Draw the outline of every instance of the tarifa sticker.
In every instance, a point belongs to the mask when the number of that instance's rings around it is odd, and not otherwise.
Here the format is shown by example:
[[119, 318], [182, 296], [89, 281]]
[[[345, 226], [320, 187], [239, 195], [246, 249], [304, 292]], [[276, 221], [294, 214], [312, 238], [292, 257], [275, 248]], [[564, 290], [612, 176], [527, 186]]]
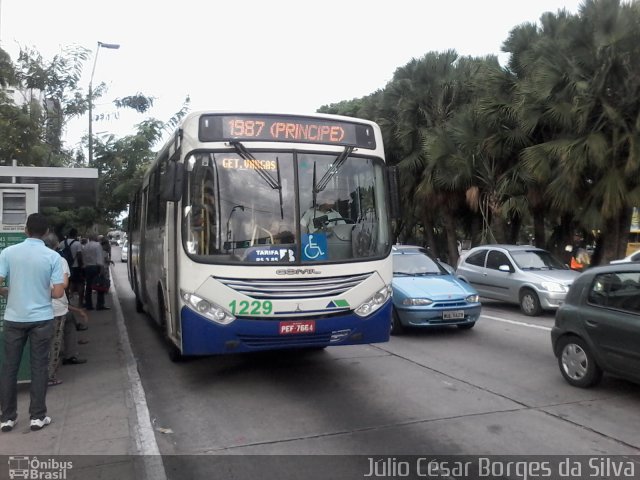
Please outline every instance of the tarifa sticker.
[[255, 262], [295, 262], [295, 250], [288, 248], [278, 248], [266, 246], [261, 246], [259, 247], [255, 247], [247, 253], [246, 258], [247, 260]]

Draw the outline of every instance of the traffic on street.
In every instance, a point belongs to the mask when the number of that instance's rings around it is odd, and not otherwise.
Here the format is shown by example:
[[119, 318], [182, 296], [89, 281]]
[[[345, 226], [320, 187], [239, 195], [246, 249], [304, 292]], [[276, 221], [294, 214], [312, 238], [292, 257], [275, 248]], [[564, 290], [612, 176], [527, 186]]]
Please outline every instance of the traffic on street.
[[[574, 388], [564, 381], [552, 351], [550, 334], [555, 314], [549, 310], [536, 317], [524, 316], [517, 305], [483, 300], [481, 316], [474, 329], [460, 331], [456, 326], [409, 330], [385, 343], [322, 349], [275, 351], [250, 354], [195, 357], [174, 364], [169, 358], [165, 341], [156, 325], [144, 314], [137, 312], [124, 263], [114, 266], [117, 289], [146, 396], [158, 446], [162, 455], [368, 455], [640, 455], [640, 409], [640, 386], [608, 375], [593, 389]], [[185, 457], [172, 456], [167, 473], [198, 468]]]

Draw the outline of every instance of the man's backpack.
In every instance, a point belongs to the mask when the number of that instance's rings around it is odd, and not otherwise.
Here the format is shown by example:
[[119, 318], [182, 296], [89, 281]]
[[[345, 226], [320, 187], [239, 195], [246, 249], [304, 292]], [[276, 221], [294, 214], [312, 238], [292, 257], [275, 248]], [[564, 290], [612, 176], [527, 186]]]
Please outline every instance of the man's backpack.
[[61, 256], [66, 260], [70, 268], [73, 266], [75, 260], [71, 250], [71, 246], [73, 243], [77, 241], [77, 239], [74, 239], [69, 242], [68, 239], [64, 241], [64, 246], [62, 250], [60, 252]]

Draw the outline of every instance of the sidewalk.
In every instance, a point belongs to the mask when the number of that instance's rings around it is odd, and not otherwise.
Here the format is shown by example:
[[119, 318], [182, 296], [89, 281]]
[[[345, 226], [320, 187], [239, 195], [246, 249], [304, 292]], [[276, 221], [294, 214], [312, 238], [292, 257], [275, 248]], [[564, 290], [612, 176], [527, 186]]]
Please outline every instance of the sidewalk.
[[[104, 311], [89, 311], [89, 329], [78, 333], [79, 338], [89, 340], [88, 344], [78, 346], [81, 358], [87, 358], [88, 362], [80, 365], [60, 365], [58, 377], [63, 383], [48, 389], [47, 398], [48, 415], [52, 418], [52, 423], [40, 431], [31, 432], [29, 421], [29, 384], [20, 384], [18, 398], [18, 421], [12, 432], [0, 433], [0, 455], [23, 456], [38, 456], [39, 461], [46, 461], [47, 456], [66, 455], [65, 461], [73, 461], [74, 467], [66, 478], [112, 478], [122, 480], [146, 478], [151, 479], [165, 479], [161, 460], [151, 425], [142, 387], [124, 323], [123, 313], [113, 284], [105, 302], [112, 309]], [[7, 467], [0, 465], [0, 479], [9, 477]]]

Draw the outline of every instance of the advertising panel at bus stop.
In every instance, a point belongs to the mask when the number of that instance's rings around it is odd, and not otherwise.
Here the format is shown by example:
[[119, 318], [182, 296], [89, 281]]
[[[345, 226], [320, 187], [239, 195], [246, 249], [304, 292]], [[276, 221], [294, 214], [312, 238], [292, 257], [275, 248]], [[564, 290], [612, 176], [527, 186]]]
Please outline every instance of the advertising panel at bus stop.
[[[0, 184], [0, 252], [6, 247], [20, 243], [26, 238], [25, 230], [26, 220], [31, 213], [36, 213], [38, 209], [38, 185], [20, 184]], [[30, 381], [30, 347], [28, 342], [25, 347], [18, 375], [18, 381], [23, 382]], [[4, 355], [4, 315], [6, 307], [6, 298], [0, 295], [0, 363]]]

